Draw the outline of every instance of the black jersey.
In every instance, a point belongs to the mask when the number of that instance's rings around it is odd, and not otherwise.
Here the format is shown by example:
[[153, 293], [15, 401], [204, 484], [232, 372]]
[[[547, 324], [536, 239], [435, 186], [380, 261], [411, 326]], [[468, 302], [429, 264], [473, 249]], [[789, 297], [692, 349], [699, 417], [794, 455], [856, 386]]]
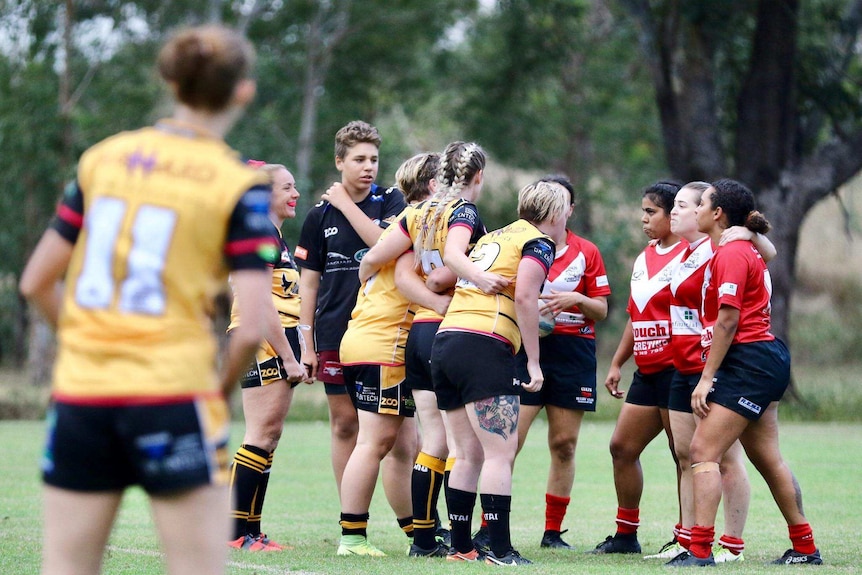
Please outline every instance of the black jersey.
[[[352, 227], [345, 216], [327, 202], [323, 201], [313, 207], [306, 216], [295, 253], [296, 262], [299, 267], [322, 273], [315, 315], [316, 351], [338, 350], [356, 301], [359, 286], [358, 271], [360, 261], [369, 248]], [[356, 204], [364, 213], [384, 229], [406, 206], [403, 194], [396, 188], [386, 189], [373, 185], [369, 196]]]

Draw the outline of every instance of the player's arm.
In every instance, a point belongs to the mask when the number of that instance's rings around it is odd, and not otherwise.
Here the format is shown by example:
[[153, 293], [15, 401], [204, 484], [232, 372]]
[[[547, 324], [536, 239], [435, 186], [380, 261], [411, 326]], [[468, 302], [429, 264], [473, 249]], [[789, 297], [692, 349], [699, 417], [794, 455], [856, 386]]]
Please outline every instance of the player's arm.
[[231, 272], [231, 280], [240, 320], [239, 325], [231, 330], [225, 359], [222, 364], [220, 387], [225, 396], [229, 395], [238, 380], [251, 362], [260, 343], [264, 330], [260, 327], [265, 323], [269, 310], [266, 304], [266, 299], [271, 303], [271, 278], [265, 269], [241, 269]]
[[518, 326], [520, 330], [522, 339], [522, 345], [527, 357], [527, 370], [530, 377], [530, 382], [522, 385], [526, 390], [532, 392], [539, 391], [543, 384], [543, 375], [539, 362], [539, 336], [538, 332], [539, 318], [538, 307], [536, 303], [538, 294], [547, 275], [547, 269], [537, 260], [529, 257], [524, 257], [520, 261], [517, 272], [517, 281], [515, 287], [515, 304]]
[[43, 235], [23, 270], [19, 285], [21, 293], [38, 311], [52, 328], [56, 330], [62, 299], [62, 285], [61, 281], [65, 274], [73, 249], [73, 244], [62, 236], [56, 230], [49, 228]]
[[304, 344], [301, 355], [301, 362], [307, 370], [309, 378], [313, 381], [317, 377], [318, 367], [318, 361], [316, 351], [314, 347], [315, 317], [318, 295], [321, 279], [321, 272], [302, 267], [300, 274], [299, 288], [300, 296], [300, 331], [303, 337]]
[[406, 251], [410, 249], [411, 245], [411, 241], [409, 235], [405, 234], [400, 226], [400, 221], [391, 225], [398, 225], [399, 229], [393, 231], [380, 241], [375, 244], [371, 248], [362, 258], [358, 272], [360, 282], [364, 282], [386, 264], [393, 261]]
[[289, 342], [285, 334], [278, 311], [271, 296], [267, 302], [262, 302], [266, 309], [263, 322], [263, 337], [281, 359], [286, 372], [286, 380], [290, 383], [301, 381], [307, 377], [304, 367], [297, 361]]
[[431, 271], [426, 278], [426, 286], [432, 291], [438, 293], [442, 293], [454, 287], [457, 281], [457, 275], [451, 271], [448, 267], [442, 266]]
[[761, 256], [764, 261], [768, 263], [777, 255], [777, 250], [772, 242], [764, 235], [750, 230], [742, 226], [732, 226], [723, 231], [719, 241], [719, 246], [735, 241], [746, 240], [751, 241], [754, 246]]
[[589, 297], [585, 294], [576, 291], [564, 292], [560, 292], [556, 290], [551, 290], [549, 294], [542, 295], [541, 299], [546, 302], [551, 312], [555, 315], [565, 310], [576, 306], [586, 317], [594, 321], [600, 321], [605, 319], [608, 311], [607, 298], [606, 296]]
[[342, 183], [336, 182], [322, 195], [322, 199], [328, 201], [332, 206], [340, 211], [348, 221], [350, 225], [366, 245], [370, 247], [375, 245], [379, 239], [383, 229], [363, 212], [353, 200]]
[[618, 388], [621, 377], [621, 368], [629, 358], [633, 355], [634, 345], [634, 340], [632, 322], [630, 316], [625, 326], [618, 346], [612, 358], [608, 373], [604, 384], [609, 393], [614, 397], [619, 398], [623, 397], [624, 392]]
[[414, 258], [412, 251], [401, 255], [395, 265], [395, 283], [397, 288], [409, 301], [425, 308], [433, 310], [440, 315], [444, 315], [451, 299], [450, 295], [436, 293], [430, 290], [423, 279], [416, 273]]
[[731, 345], [737, 330], [740, 316], [740, 310], [730, 306], [723, 305], [719, 308], [716, 322], [713, 328], [713, 333], [706, 362], [699, 382], [691, 394], [691, 405], [694, 413], [702, 418], [707, 416], [709, 409], [707, 402], [707, 397], [713, 384], [713, 378], [721, 365]]
[[471, 240], [472, 230], [465, 226], [457, 226], [449, 228], [443, 255], [444, 264], [452, 270], [457, 276], [470, 282], [487, 294], [497, 294], [509, 285], [509, 280], [495, 273], [485, 271], [476, 266], [466, 253]]

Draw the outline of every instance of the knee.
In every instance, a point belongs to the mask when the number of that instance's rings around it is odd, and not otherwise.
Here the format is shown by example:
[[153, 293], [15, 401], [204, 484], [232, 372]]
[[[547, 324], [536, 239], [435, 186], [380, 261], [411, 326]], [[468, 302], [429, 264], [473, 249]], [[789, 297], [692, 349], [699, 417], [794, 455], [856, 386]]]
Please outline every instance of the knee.
[[573, 461], [575, 456], [577, 440], [577, 436], [565, 435], [559, 435], [551, 438], [549, 442], [549, 450], [554, 458], [563, 463], [569, 463]]
[[356, 438], [359, 427], [358, 420], [355, 415], [349, 416], [345, 414], [333, 414], [330, 425], [332, 436], [339, 440], [351, 440]]
[[269, 451], [274, 451], [278, 445], [283, 432], [283, 425], [281, 421], [270, 422], [264, 427], [262, 435], [265, 443], [264, 448]]
[[611, 441], [610, 446], [610, 451], [612, 458], [615, 463], [636, 461], [640, 453], [635, 450], [631, 444], [624, 439], [614, 436]]

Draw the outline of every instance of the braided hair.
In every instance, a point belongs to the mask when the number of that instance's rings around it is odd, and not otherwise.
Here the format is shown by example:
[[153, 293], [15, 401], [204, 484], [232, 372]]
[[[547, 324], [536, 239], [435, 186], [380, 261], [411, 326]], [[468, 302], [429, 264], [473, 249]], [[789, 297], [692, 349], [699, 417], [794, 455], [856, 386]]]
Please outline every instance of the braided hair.
[[484, 151], [478, 144], [471, 142], [456, 141], [449, 144], [440, 157], [440, 165], [437, 175], [437, 191], [424, 205], [420, 219], [421, 223], [420, 229], [414, 244], [414, 249], [417, 262], [421, 261], [423, 253], [432, 249], [434, 240], [434, 232], [440, 225], [440, 219], [448, 206], [454, 201], [459, 198], [465, 187], [470, 183], [477, 173], [484, 169], [486, 162], [486, 155]]

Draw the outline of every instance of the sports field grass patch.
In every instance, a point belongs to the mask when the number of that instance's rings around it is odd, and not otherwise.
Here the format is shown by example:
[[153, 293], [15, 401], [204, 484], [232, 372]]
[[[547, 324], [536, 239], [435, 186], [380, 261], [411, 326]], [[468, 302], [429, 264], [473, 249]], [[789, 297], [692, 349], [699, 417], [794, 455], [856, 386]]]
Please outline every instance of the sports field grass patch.
[[[453, 564], [437, 559], [406, 558], [407, 540], [399, 530], [379, 486], [372, 506], [368, 537], [390, 555], [379, 559], [336, 557], [339, 508], [329, 460], [329, 431], [326, 422], [289, 422], [274, 464], [264, 517], [264, 530], [275, 540], [294, 548], [284, 553], [253, 554], [231, 551], [228, 574], [274, 573], [430, 574], [483, 572], [493, 567], [475, 564]], [[543, 529], [544, 495], [548, 461], [545, 423], [538, 420], [515, 467], [511, 536], [516, 547], [537, 565], [520, 569], [557, 574], [667, 573], [661, 564], [643, 560], [640, 556], [591, 556], [584, 553], [613, 532], [616, 507], [608, 444], [614, 423], [591, 420], [588, 415], [578, 445], [576, 482], [564, 527], [570, 530], [563, 537], [579, 550], [573, 553], [538, 548]], [[859, 488], [862, 424], [783, 423], [782, 448], [803, 489], [805, 507], [826, 563], [817, 573], [858, 573], [857, 542], [862, 495]], [[0, 574], [38, 573], [40, 546], [40, 483], [37, 469], [44, 432], [42, 422], [0, 422], [0, 456], [3, 462], [0, 483]], [[128, 492], [112, 535], [104, 572], [148, 575], [162, 572], [157, 542], [144, 495], [135, 488]], [[676, 519], [675, 478], [666, 442], [659, 438], [647, 450], [642, 458], [645, 480], [639, 537], [645, 553], [653, 552], [669, 539]], [[745, 564], [719, 566], [728, 573], [776, 573], [776, 567], [764, 565], [789, 547], [786, 527], [762, 479], [751, 469], [752, 501], [746, 533]], [[235, 443], [241, 438], [243, 428], [237, 423], [232, 434]]]

